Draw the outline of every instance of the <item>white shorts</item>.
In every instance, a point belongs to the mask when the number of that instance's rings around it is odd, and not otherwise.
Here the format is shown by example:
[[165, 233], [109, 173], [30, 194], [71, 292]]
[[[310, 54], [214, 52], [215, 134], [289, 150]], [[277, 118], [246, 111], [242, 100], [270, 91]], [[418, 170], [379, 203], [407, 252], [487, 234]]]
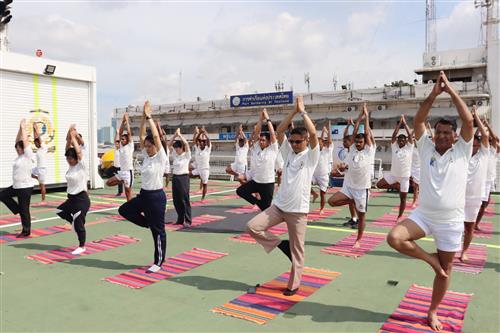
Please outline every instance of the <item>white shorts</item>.
[[203, 169], [199, 170], [197, 169], [193, 169], [192, 171], [192, 175], [197, 176], [199, 176], [203, 184], [207, 184], [208, 183], [209, 175], [209, 169]]
[[329, 177], [328, 174], [324, 174], [326, 175], [313, 175], [312, 180], [312, 184], [314, 185], [318, 185], [321, 191], [326, 192], [328, 188], [329, 181]]
[[345, 185], [345, 182], [342, 188], [341, 192], [351, 199], [353, 199], [355, 203], [355, 206], [358, 212], [363, 213], [367, 212], [367, 207], [369, 195], [369, 189], [354, 189], [350, 187]]
[[439, 250], [447, 252], [459, 252], [462, 248], [462, 237], [464, 229], [464, 225], [463, 221], [456, 221], [434, 222], [423, 215], [417, 208], [410, 214], [409, 219], [413, 221], [424, 231], [426, 236], [433, 235], [436, 246]]
[[232, 162], [230, 166], [233, 172], [237, 173], [238, 174], [245, 174], [247, 165], [244, 164]]
[[482, 203], [481, 200], [468, 200], [466, 199], [464, 210], [464, 214], [465, 216], [464, 221], [467, 222], [475, 222], [477, 218], [478, 213]]
[[485, 196], [480, 200], [487, 202], [491, 192], [494, 190], [495, 186], [495, 185], [494, 181], [486, 181], [484, 185], [485, 186], [484, 190]]
[[417, 184], [421, 183], [420, 182], [420, 169], [416, 170], [414, 170], [412, 169], [411, 173], [411, 177], [414, 183], [415, 182]]
[[121, 170], [116, 174], [116, 178], [121, 181], [123, 181], [123, 183], [126, 188], [130, 188], [133, 186], [134, 178], [133, 171], [131, 170]]
[[400, 185], [400, 192], [407, 193], [408, 193], [409, 187], [409, 177], [398, 177], [394, 176], [390, 173], [387, 173], [384, 177], [384, 178], [389, 185], [396, 184], [394, 183], [399, 183]]
[[36, 167], [32, 169], [32, 175], [37, 176], [39, 183], [44, 184], [45, 184], [46, 175], [47, 173], [46, 168], [42, 167], [41, 168], [37, 167]]

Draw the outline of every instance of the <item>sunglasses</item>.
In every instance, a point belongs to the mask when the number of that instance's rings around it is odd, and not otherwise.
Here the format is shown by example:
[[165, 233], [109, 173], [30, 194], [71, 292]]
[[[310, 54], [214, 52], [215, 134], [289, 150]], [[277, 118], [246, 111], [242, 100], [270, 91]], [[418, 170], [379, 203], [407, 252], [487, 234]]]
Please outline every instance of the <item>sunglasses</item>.
[[294, 144], [298, 145], [305, 141], [304, 139], [300, 140], [290, 140], [292, 139], [288, 140], [290, 144], [294, 145], [292, 144]]

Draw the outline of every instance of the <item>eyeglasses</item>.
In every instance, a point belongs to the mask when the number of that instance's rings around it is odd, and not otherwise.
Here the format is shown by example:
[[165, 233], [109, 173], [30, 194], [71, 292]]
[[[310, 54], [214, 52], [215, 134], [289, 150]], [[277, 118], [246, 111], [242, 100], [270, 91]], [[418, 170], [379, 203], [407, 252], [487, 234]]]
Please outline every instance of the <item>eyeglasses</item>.
[[305, 141], [304, 139], [300, 140], [290, 140], [292, 139], [288, 140], [290, 144], [294, 145], [292, 144], [294, 144], [298, 145]]

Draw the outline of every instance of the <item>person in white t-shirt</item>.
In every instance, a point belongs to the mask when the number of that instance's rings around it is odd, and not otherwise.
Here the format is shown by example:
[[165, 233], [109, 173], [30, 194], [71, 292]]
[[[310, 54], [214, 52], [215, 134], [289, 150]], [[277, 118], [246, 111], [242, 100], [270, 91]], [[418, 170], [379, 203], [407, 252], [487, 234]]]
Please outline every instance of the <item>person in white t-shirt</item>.
[[[249, 171], [244, 175], [240, 175], [239, 179], [242, 184], [236, 191], [237, 195], [244, 199], [252, 205], [257, 205], [263, 211], [271, 205], [274, 192], [275, 176], [275, 164], [279, 148], [273, 126], [265, 108], [260, 115], [260, 119], [254, 131], [254, 135], [259, 138], [259, 142], [252, 145], [251, 150], [251, 166]], [[263, 122], [266, 122], [269, 132], [267, 133], [261, 132]], [[258, 198], [253, 194], [258, 192]]]
[[[133, 197], [132, 188], [134, 180], [133, 163], [134, 144], [133, 140], [133, 136], [130, 125], [130, 121], [127, 112], [123, 116], [118, 135], [120, 140], [119, 158], [120, 160], [120, 171], [106, 182], [107, 186], [115, 186], [120, 183], [124, 184], [125, 194], [128, 202]], [[126, 125], [127, 133], [124, 132]]]
[[[354, 203], [357, 215], [359, 219], [357, 225], [353, 225], [352, 228], [358, 228], [358, 235], [353, 247], [359, 248], [365, 227], [365, 215], [367, 211], [368, 202], [371, 185], [371, 180], [372, 158], [375, 153], [375, 143], [369, 123], [369, 113], [365, 103], [357, 119], [353, 132], [354, 142], [349, 149], [349, 152], [343, 164], [339, 165], [339, 170], [346, 173], [341, 191], [334, 194], [330, 197], [328, 203], [332, 206], [340, 206]], [[364, 129], [365, 133], [358, 133], [359, 127], [364, 116], [365, 120]]]
[[[24, 238], [29, 236], [31, 231], [31, 221], [30, 206], [31, 196], [33, 189], [33, 184], [31, 174], [34, 155], [26, 133], [26, 121], [22, 118], [18, 131], [15, 143], [15, 147], [17, 155], [16, 159], [14, 160], [12, 172], [13, 185], [1, 191], [0, 192], [0, 199], [14, 215], [20, 214], [22, 226], [22, 231], [15, 237], [20, 238]], [[12, 198], [17, 196], [17, 202]]]
[[[292, 266], [286, 289], [282, 295], [289, 296], [296, 294], [300, 286], [304, 262], [304, 246], [307, 223], [307, 215], [309, 211], [309, 204], [311, 180], [320, 155], [316, 130], [315, 126], [305, 110], [302, 96], [297, 96], [294, 108], [282, 122], [277, 129], [278, 140], [281, 144], [280, 151], [284, 159], [283, 179], [271, 206], [248, 222], [247, 231], [268, 253], [277, 247], [291, 260]], [[282, 240], [267, 230], [283, 222], [287, 224], [289, 240]], [[284, 134], [293, 117], [298, 114], [302, 116], [305, 127], [294, 128], [290, 133], [289, 141]]]
[[45, 184], [47, 171], [47, 156], [48, 150], [46, 146], [42, 141], [40, 133], [38, 131], [38, 127], [36, 123], [33, 123], [33, 127], [34, 143], [37, 149], [36, 153], [36, 157], [37, 165], [36, 167], [32, 169], [32, 177], [38, 180], [39, 185], [41, 194], [41, 204], [45, 204], [46, 190]]
[[169, 181], [169, 174], [171, 173], [170, 162], [169, 158], [170, 160], [168, 145], [168, 138], [165, 130], [161, 127], [159, 119], [156, 122], [157, 129], [160, 136], [160, 141], [161, 139], [162, 146], [167, 156], [167, 159], [165, 164], [164, 173], [165, 183], [165, 187], [168, 187]]
[[74, 255], [78, 255], [85, 252], [86, 232], [85, 226], [86, 216], [91, 204], [87, 191], [87, 184], [89, 176], [81, 147], [77, 140], [78, 134], [74, 124], [70, 126], [68, 133], [65, 152], [66, 161], [69, 167], [66, 173], [67, 189], [67, 200], [57, 207], [57, 215], [71, 224], [77, 235], [79, 243], [78, 247], [71, 253]]
[[488, 161], [487, 174], [483, 192], [482, 203], [476, 219], [475, 230], [480, 230], [479, 224], [490, 201], [491, 197], [491, 193], [495, 188], [497, 162], [498, 158], [498, 154], [500, 151], [500, 138], [494, 133], [489, 124], [485, 119], [484, 123], [488, 130], [489, 136], [489, 142], [490, 148]]
[[[409, 188], [412, 162], [412, 156], [414, 148], [414, 144], [410, 129], [406, 122], [404, 115], [401, 115], [399, 122], [397, 123], [393, 132], [391, 144], [392, 152], [391, 171], [378, 181], [376, 187], [383, 189], [398, 189], [400, 193], [400, 200], [399, 211], [396, 223], [401, 219], [406, 207], [406, 200]], [[398, 135], [399, 129], [403, 126], [407, 132], [407, 136], [403, 134]]]
[[[329, 120], [326, 128], [326, 126], [323, 127], [320, 139], [319, 138], [320, 156], [319, 161], [314, 172], [312, 179], [312, 185], [317, 185], [320, 190], [320, 216], [323, 212], [326, 200], [325, 198], [328, 187], [329, 180], [329, 176], [331, 169], [331, 163], [333, 152], [334, 147], [332, 138], [331, 133], [331, 125]], [[313, 204], [318, 196], [318, 195], [311, 186], [311, 193], [313, 197]], [[325, 139], [325, 134], [328, 136]]]
[[472, 155], [468, 165], [465, 203], [464, 214], [464, 236], [462, 252], [459, 259], [464, 262], [468, 261], [467, 251], [473, 238], [474, 228], [477, 216], [482, 203], [481, 199], [484, 197], [485, 185], [487, 175], [488, 161], [490, 152], [489, 149], [489, 135], [486, 128], [477, 114], [475, 105], [471, 111], [478, 128], [474, 137]]
[[191, 152], [188, 141], [182, 136], [179, 128], [177, 128], [169, 143], [169, 150], [171, 151], [173, 159], [172, 168], [172, 194], [174, 206], [177, 213], [177, 220], [175, 224], [182, 225], [190, 228], [192, 221], [191, 207], [190, 200], [190, 194], [189, 165], [191, 158]]
[[[115, 140], [115, 146], [113, 162], [113, 166], [112, 171], [115, 176], [120, 170], [120, 159], [119, 157], [120, 151], [119, 152], [120, 147], [120, 141], [118, 132], [118, 128], [116, 131]], [[123, 183], [119, 182], [117, 186], [118, 187], [116, 196], [118, 197], [122, 195], [123, 191]]]
[[226, 167], [226, 173], [231, 175], [237, 178], [242, 175], [247, 171], [249, 146], [248, 141], [244, 132], [243, 133], [243, 128], [241, 124], [240, 125], [238, 131], [235, 138], [235, 157], [234, 162]]
[[193, 137], [194, 151], [195, 149], [194, 158], [195, 161], [194, 166], [191, 170], [190, 177], [200, 177], [200, 187], [202, 190], [202, 194], [201, 201], [204, 200], [207, 193], [208, 187], [208, 183], [210, 171], [210, 158], [212, 147], [208, 134], [205, 128], [203, 126], [200, 130], [196, 125]]
[[[167, 156], [161, 142], [160, 134], [154, 121], [151, 116], [152, 110], [148, 100], [144, 105], [142, 118], [139, 135], [140, 139], [140, 145], [144, 159], [140, 170], [142, 178], [140, 193], [136, 197], [120, 206], [119, 210], [119, 214], [133, 223], [141, 227], [150, 229], [154, 242], [154, 260], [153, 265], [146, 270], [146, 273], [155, 273], [161, 270], [166, 256], [166, 247], [165, 216], [167, 200], [166, 195], [163, 189], [163, 178]], [[146, 135], [146, 122], [151, 131], [151, 135]]]
[[[419, 109], [414, 118], [414, 128], [421, 165], [420, 201], [419, 205], [408, 218], [403, 220], [390, 231], [387, 238], [388, 244], [400, 253], [425, 261], [434, 269], [435, 273], [431, 303], [428, 311], [427, 320], [430, 327], [437, 332], [444, 327], [438, 319], [438, 307], [448, 289], [455, 253], [461, 249], [463, 229], [465, 198], [468, 165], [471, 158], [473, 141], [473, 118], [465, 103], [451, 85], [442, 70], [430, 94], [420, 105]], [[437, 97], [444, 92], [448, 93], [462, 121], [460, 136], [456, 141], [456, 131], [457, 127], [454, 121], [444, 118], [439, 119], [435, 126], [435, 143], [427, 136], [425, 123], [433, 103]], [[429, 253], [420, 247], [415, 241], [432, 234], [437, 247], [437, 253]]]

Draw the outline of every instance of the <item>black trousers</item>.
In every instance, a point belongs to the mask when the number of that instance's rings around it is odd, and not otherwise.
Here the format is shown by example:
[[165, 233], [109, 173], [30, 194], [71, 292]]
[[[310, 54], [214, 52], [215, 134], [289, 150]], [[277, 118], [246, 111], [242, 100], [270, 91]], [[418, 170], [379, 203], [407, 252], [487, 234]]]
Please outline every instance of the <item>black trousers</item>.
[[85, 230], [86, 215], [90, 207], [91, 203], [88, 195], [86, 191], [83, 191], [75, 195], [68, 194], [67, 197], [68, 199], [63, 203], [57, 207], [58, 211], [57, 215], [68, 222], [73, 225], [75, 231], [78, 237], [80, 247], [84, 247], [86, 240], [86, 228]]
[[172, 180], [172, 194], [174, 206], [177, 213], [177, 222], [175, 223], [181, 224], [185, 223], [190, 225], [192, 221], [190, 198], [189, 192], [190, 188], [190, 182], [188, 174], [182, 175], [175, 175], [174, 173]]
[[[118, 190], [117, 194], [121, 195], [123, 192], [123, 183], [119, 182], [117, 186], [118, 186]], [[113, 165], [112, 170], [113, 174], [116, 175], [120, 169], [121, 168], [118, 168], [114, 166]]]
[[[236, 191], [237, 195], [244, 199], [253, 205], [257, 204], [258, 207], [263, 211], [269, 207], [270, 207], [273, 198], [274, 188], [274, 183], [258, 183], [252, 180], [240, 186]], [[261, 199], [259, 200], [252, 195], [252, 193], [259, 193]]]
[[[33, 187], [17, 189], [15, 189], [11, 186], [0, 192], [0, 201], [4, 203], [12, 213], [16, 215], [19, 214], [21, 219], [22, 225], [22, 229], [23, 233], [30, 233], [31, 226], [30, 204]], [[17, 195], [17, 202], [12, 198]]]
[[140, 193], [131, 200], [125, 203], [119, 207], [119, 214], [128, 220], [137, 225], [144, 228], [150, 228], [154, 242], [154, 263], [159, 266], [163, 265], [166, 255], [166, 248], [165, 215], [167, 201], [165, 193], [162, 189], [149, 191], [141, 189]]

